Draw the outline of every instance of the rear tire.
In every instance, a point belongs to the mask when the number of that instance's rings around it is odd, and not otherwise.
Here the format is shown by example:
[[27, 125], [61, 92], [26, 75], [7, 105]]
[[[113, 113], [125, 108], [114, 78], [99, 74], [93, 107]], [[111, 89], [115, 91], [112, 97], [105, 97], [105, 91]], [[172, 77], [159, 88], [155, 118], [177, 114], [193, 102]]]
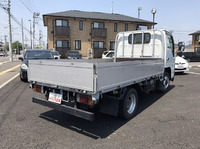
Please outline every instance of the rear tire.
[[124, 99], [120, 102], [120, 106], [119, 113], [121, 117], [128, 120], [134, 117], [138, 106], [138, 95], [136, 90], [132, 88], [128, 90], [126, 94]]

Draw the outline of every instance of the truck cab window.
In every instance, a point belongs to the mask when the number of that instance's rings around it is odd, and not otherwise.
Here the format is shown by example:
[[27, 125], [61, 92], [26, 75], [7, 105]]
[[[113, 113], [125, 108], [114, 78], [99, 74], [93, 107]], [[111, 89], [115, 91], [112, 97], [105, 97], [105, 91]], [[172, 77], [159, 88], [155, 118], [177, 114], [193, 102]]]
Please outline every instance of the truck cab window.
[[[142, 44], [142, 34], [141, 33], [139, 34], [134, 34], [134, 42], [133, 43], [136, 44]], [[144, 38], [143, 36], [144, 40], [144, 44], [146, 44], [150, 43], [151, 37], [152, 36], [148, 33], [144, 33]], [[128, 43], [131, 44], [132, 44], [132, 34], [131, 33], [128, 37]]]
[[171, 50], [173, 55], [174, 55], [174, 44], [173, 37], [167, 34], [166, 35], [166, 42], [167, 48]]

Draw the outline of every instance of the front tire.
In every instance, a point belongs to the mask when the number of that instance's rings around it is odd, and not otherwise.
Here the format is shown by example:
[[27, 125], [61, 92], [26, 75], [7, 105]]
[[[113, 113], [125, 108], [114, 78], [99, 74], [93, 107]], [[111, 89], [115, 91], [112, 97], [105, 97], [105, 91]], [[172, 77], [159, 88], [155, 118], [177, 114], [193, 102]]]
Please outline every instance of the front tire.
[[119, 111], [120, 109], [119, 113], [121, 117], [128, 120], [134, 117], [135, 116], [138, 105], [138, 95], [136, 90], [132, 88], [128, 90], [126, 94], [124, 99], [120, 102], [120, 107]]
[[166, 91], [168, 88], [170, 84], [170, 80], [169, 73], [167, 72], [164, 73], [163, 81], [159, 83], [161, 83], [161, 92], [164, 92], [162, 93], [166, 92]]

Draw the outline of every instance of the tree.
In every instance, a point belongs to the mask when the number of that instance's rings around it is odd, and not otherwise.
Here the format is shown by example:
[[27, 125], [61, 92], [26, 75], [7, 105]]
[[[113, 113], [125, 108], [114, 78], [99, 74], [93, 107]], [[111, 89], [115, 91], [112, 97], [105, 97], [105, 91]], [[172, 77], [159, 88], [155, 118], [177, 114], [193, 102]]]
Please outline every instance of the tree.
[[22, 44], [18, 41], [16, 41], [12, 43], [12, 49], [15, 49], [22, 50]]
[[[20, 53], [20, 50], [22, 50], [22, 44], [18, 41], [16, 41], [12, 43], [12, 48], [13, 52]], [[6, 45], [6, 48], [8, 52], [9, 50], [9, 45]]]

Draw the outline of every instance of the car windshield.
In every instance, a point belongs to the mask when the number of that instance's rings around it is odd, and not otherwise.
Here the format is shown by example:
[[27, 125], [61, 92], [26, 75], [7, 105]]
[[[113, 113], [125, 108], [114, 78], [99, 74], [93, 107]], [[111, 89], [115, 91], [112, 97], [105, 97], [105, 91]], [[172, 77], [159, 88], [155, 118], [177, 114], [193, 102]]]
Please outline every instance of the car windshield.
[[50, 51], [43, 51], [37, 50], [39, 51], [27, 51], [24, 57], [26, 59], [53, 59], [52, 55]]
[[76, 52], [68, 52], [68, 55], [80, 55], [80, 53]]
[[58, 52], [52, 52], [53, 57], [54, 56], [58, 56], [59, 55]]

